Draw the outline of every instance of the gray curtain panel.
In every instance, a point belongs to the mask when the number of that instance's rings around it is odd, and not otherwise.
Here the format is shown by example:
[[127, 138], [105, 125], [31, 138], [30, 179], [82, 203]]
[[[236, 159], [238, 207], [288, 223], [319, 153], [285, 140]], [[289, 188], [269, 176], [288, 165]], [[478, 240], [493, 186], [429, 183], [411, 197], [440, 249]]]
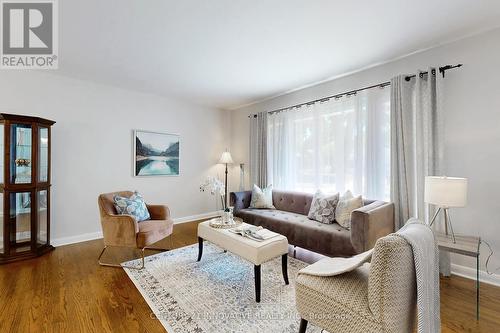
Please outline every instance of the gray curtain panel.
[[434, 68], [428, 68], [429, 75], [417, 73], [416, 78], [406, 81], [406, 75], [397, 76], [391, 80], [391, 198], [395, 203], [396, 224], [397, 230], [412, 216], [428, 222], [430, 213], [427, 206], [424, 202], [424, 191], [425, 175], [442, 175], [443, 145], [442, 99], [441, 94], [442, 81], [438, 70], [436, 74], [432, 74]]
[[256, 117], [251, 116], [250, 125], [250, 178], [252, 183], [251, 186], [255, 184], [262, 188], [267, 186], [268, 177], [267, 158], [267, 142], [268, 112], [259, 112]]
[[[395, 217], [396, 229], [400, 229], [410, 217], [416, 217], [428, 223], [431, 215], [435, 208], [424, 203], [424, 190], [425, 176], [443, 174], [443, 151], [444, 139], [442, 86], [443, 81], [438, 69], [428, 68], [428, 76], [420, 72], [409, 81], [405, 79], [407, 75], [401, 75], [391, 79], [391, 199], [395, 205]], [[441, 253], [440, 258], [440, 266], [442, 274], [449, 275], [449, 257], [448, 253]]]

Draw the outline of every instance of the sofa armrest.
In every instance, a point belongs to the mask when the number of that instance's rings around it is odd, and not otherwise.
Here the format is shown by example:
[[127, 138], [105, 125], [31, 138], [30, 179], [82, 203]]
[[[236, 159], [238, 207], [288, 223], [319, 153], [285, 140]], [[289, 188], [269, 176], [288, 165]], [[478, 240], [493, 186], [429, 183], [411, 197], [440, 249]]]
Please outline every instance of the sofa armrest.
[[136, 247], [136, 235], [139, 231], [138, 224], [134, 217], [127, 215], [108, 215], [101, 216], [102, 229], [103, 231], [104, 245], [109, 246], [115, 246]]
[[231, 192], [230, 195], [230, 201], [231, 207], [232, 205], [235, 213], [239, 210], [247, 208], [250, 206], [252, 191], [244, 191], [240, 192]]
[[351, 242], [357, 253], [360, 253], [368, 250], [374, 247], [376, 240], [393, 232], [394, 232], [394, 204], [381, 201], [376, 201], [368, 205], [362, 207], [353, 211], [351, 217]]
[[152, 220], [166, 220], [170, 218], [170, 211], [168, 206], [164, 205], [152, 205], [146, 204], [147, 208], [150, 214]]

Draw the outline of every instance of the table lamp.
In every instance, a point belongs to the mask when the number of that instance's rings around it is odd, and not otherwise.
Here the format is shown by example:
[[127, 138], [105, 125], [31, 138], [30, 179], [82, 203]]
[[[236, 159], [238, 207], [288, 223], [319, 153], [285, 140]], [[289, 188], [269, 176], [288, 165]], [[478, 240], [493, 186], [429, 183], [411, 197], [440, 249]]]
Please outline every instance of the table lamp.
[[224, 198], [225, 204], [225, 208], [229, 207], [228, 206], [227, 197], [228, 199], [228, 184], [227, 180], [228, 174], [228, 164], [232, 164], [233, 160], [229, 151], [227, 150], [223, 152], [221, 157], [219, 161], [220, 164], [225, 164], [225, 193]]
[[429, 204], [437, 206], [438, 208], [429, 225], [432, 226], [436, 218], [442, 210], [444, 214], [445, 224], [445, 234], [448, 235], [448, 226], [450, 229], [453, 243], [456, 243], [455, 237], [449, 213], [449, 208], [458, 207], [465, 207], [467, 200], [467, 187], [468, 183], [466, 178], [427, 176], [425, 179], [425, 188], [424, 201]]

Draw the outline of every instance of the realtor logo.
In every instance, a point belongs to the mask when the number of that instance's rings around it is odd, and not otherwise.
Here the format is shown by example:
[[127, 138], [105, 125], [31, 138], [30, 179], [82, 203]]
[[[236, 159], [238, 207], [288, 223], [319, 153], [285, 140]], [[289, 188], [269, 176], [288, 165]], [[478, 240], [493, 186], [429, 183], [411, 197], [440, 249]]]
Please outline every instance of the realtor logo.
[[7, 0], [1, 0], [1, 15], [2, 20], [1, 29], [1, 63], [0, 68], [7, 69], [57, 69], [58, 64], [57, 15], [56, 0], [17, 1]]

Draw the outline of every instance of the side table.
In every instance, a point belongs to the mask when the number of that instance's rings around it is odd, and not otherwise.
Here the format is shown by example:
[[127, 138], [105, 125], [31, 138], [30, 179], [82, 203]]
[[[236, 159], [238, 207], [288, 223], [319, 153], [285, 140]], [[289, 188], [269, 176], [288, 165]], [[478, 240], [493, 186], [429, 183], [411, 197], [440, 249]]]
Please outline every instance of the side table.
[[443, 233], [435, 233], [435, 237], [438, 244], [439, 249], [452, 253], [455, 253], [476, 258], [476, 319], [479, 320], [479, 265], [480, 247], [481, 239], [480, 237], [455, 235], [456, 242], [454, 244], [452, 237]]

